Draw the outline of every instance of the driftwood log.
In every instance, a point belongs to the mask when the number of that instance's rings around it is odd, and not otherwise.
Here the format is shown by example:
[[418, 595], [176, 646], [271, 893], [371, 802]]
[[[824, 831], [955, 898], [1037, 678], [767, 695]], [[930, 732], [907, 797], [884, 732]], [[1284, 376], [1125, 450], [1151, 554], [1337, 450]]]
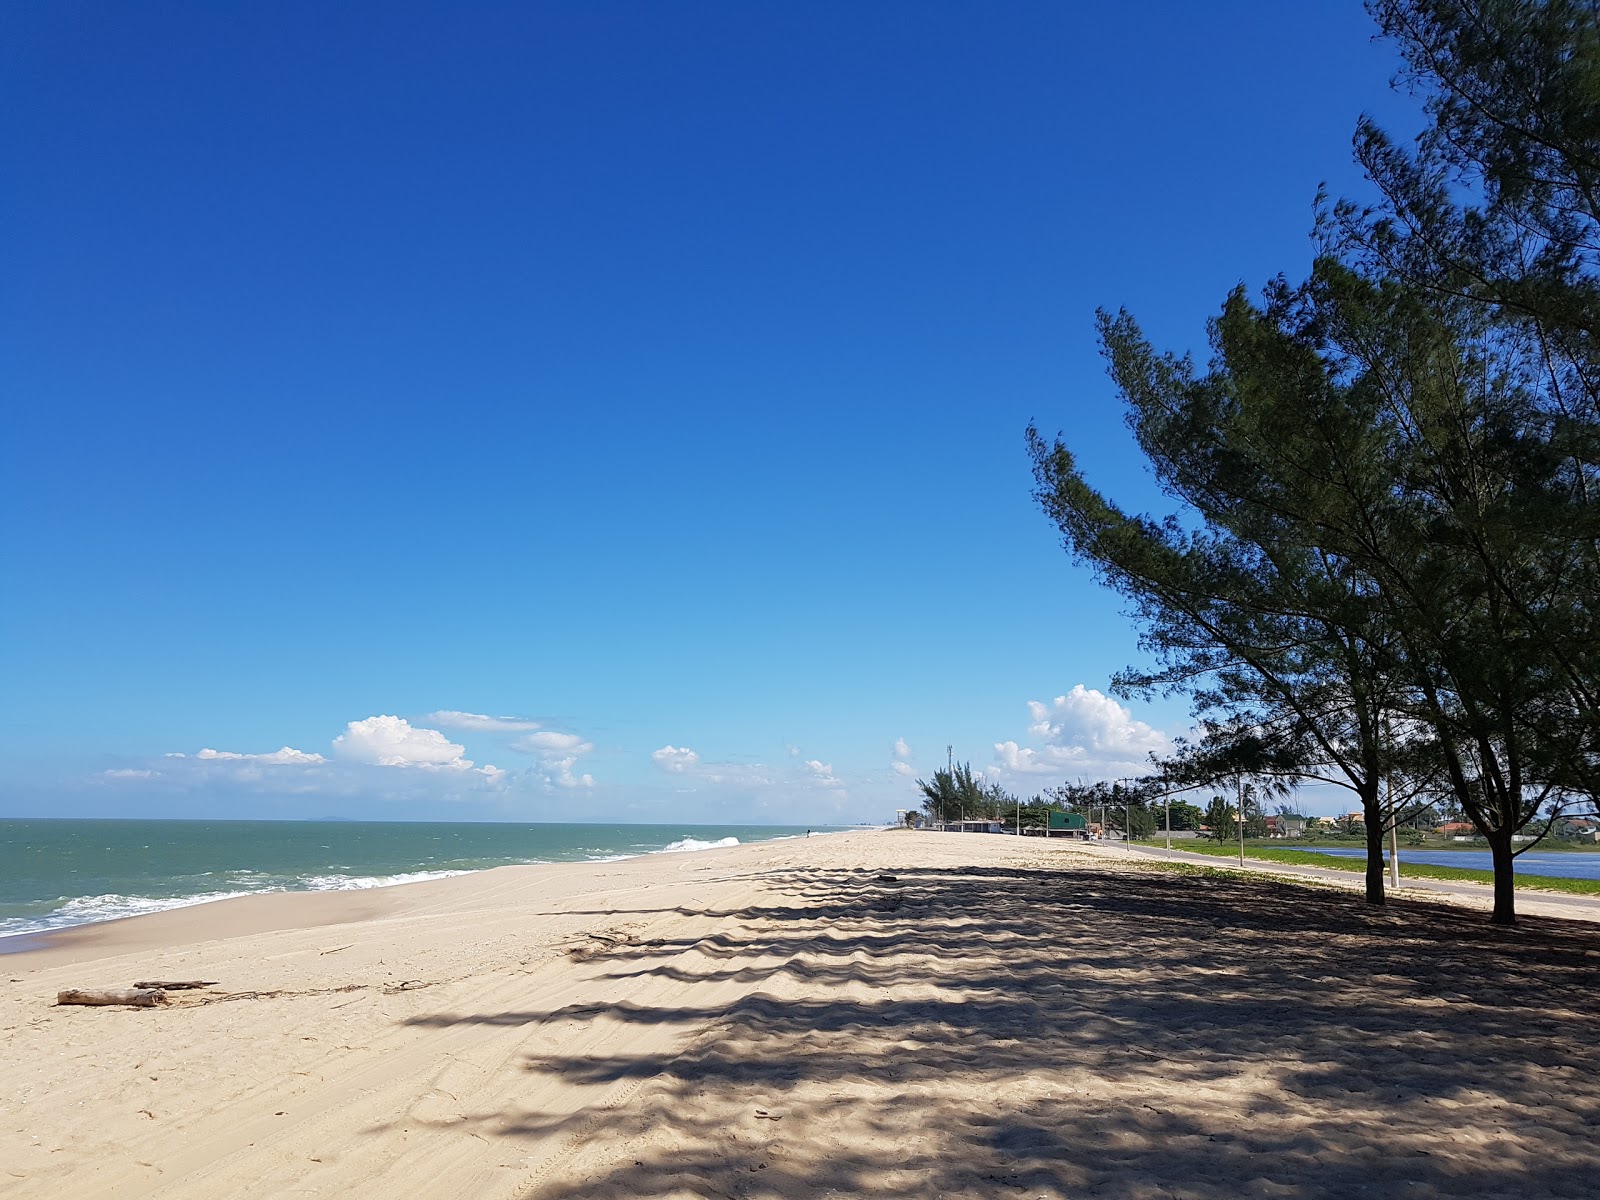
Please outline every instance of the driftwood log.
[[153, 989], [170, 991], [177, 990], [189, 990], [215, 986], [217, 981], [190, 980], [186, 981], [137, 981], [132, 986], [137, 989]]
[[156, 988], [140, 987], [132, 989], [71, 989], [58, 992], [57, 1005], [71, 1005], [153, 1007], [167, 1003], [166, 991]]

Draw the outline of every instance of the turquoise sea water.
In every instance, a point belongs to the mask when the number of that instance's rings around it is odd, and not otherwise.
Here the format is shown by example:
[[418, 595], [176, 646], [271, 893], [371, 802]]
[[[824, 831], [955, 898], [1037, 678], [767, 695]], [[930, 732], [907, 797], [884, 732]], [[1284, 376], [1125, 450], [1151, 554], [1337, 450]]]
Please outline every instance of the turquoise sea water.
[[0, 953], [7, 938], [259, 892], [361, 889], [422, 880], [505, 865], [548, 862], [605, 862], [647, 853], [676, 852], [805, 835], [804, 827], [658, 825], [136, 820], [0, 819]]

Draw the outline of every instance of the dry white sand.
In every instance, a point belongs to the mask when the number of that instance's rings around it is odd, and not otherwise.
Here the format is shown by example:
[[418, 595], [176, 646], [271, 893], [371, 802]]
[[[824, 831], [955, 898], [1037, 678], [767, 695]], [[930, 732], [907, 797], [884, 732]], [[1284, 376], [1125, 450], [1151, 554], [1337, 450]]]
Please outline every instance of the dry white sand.
[[[1592, 1067], [1600, 962], [1597, 926], [1535, 917], [1513, 932], [1491, 929], [1480, 913], [1410, 902], [1373, 914], [1347, 893], [1266, 880], [1176, 874], [1054, 842], [884, 831], [607, 863], [506, 869], [370, 893], [255, 897], [115, 923], [68, 935], [48, 950], [0, 958], [0, 1193], [8, 1197], [1088, 1196], [1216, 1198], [1244, 1196], [1547, 1197], [1600, 1195], [1600, 1077]], [[219, 981], [157, 1010], [53, 1008], [58, 988], [124, 986], [147, 977]]]

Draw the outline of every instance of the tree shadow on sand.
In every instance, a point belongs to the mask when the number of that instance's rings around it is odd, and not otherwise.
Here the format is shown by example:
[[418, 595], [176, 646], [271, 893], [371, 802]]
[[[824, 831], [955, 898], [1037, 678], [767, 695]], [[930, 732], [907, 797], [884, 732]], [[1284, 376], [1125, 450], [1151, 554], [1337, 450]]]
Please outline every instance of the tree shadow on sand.
[[[1414, 902], [1372, 912], [1347, 895], [1258, 879], [1074, 867], [873, 872], [801, 870], [765, 876], [767, 902], [726, 911], [685, 909], [635, 913], [663, 936], [599, 955], [616, 1001], [599, 1008], [440, 1013], [410, 1018], [411, 1026], [606, 1024], [620, 1034], [645, 1026], [673, 1032], [664, 1051], [529, 1055], [525, 1069], [595, 1086], [627, 1085], [625, 1102], [572, 1117], [525, 1112], [479, 1115], [474, 1132], [560, 1146], [565, 1168], [537, 1195], [594, 1197], [895, 1195], [1484, 1197], [1594, 1196], [1600, 1186], [1600, 1078], [1587, 1066], [1600, 964], [1591, 927], [1530, 918], [1514, 931], [1485, 926], [1480, 915]], [[674, 919], [710, 917], [715, 933], [673, 935]]]

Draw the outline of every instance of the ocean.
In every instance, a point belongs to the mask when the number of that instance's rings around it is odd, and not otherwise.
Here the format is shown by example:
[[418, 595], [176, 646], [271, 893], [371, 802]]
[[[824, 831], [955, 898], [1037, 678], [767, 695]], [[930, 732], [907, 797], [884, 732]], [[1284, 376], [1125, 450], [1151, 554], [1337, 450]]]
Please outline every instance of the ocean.
[[[261, 892], [351, 890], [414, 882], [513, 864], [613, 861], [642, 854], [678, 852], [806, 835], [805, 827], [526, 823], [414, 823], [404, 822], [46, 819], [0, 819], [0, 953], [9, 938]], [[841, 828], [816, 826], [817, 833]]]

